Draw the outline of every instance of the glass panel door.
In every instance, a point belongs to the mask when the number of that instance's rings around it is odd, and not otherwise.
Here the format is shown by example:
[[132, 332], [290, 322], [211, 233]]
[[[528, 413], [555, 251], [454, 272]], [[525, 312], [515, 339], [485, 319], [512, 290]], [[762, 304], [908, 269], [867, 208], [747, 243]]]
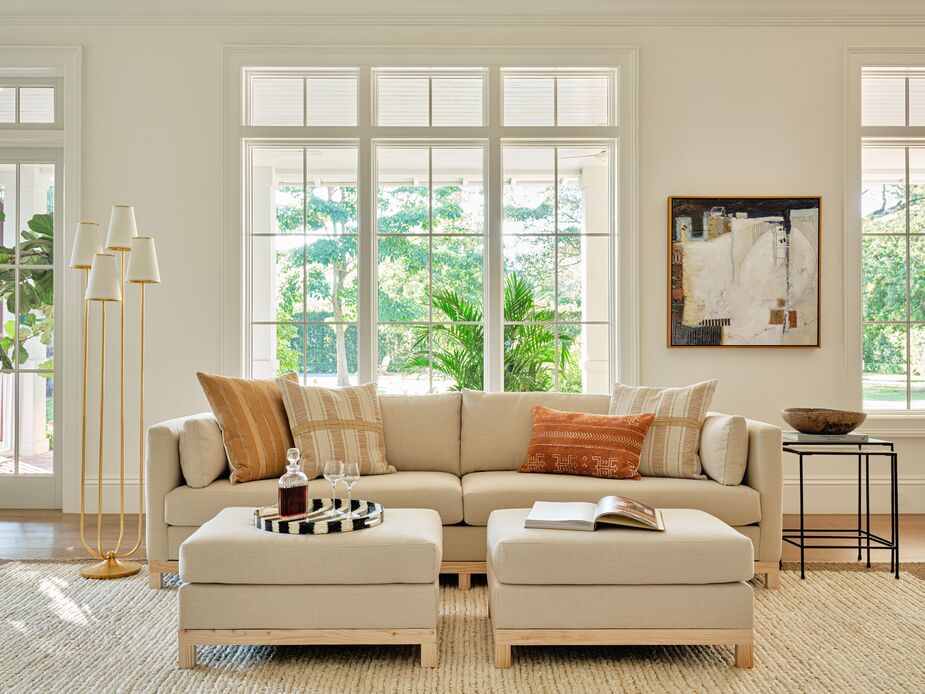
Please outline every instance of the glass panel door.
[[55, 440], [55, 348], [56, 258], [60, 256], [59, 216], [55, 213], [60, 207], [60, 159], [57, 150], [0, 150], [0, 507], [19, 508], [52, 508], [60, 506], [60, 490]]

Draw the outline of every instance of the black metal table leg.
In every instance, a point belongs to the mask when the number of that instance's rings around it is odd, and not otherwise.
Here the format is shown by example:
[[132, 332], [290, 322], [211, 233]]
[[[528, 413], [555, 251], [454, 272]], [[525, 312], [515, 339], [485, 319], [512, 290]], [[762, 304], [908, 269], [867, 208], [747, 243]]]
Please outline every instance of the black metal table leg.
[[[900, 520], [899, 511], [898, 463], [898, 457], [894, 451], [891, 457], [891, 480], [893, 491], [894, 502], [891, 506], [891, 519], [893, 523], [893, 540], [895, 556], [895, 577], [898, 581], [900, 577], [900, 563], [899, 524]], [[890, 450], [893, 451], [892, 445]]]
[[862, 529], [861, 518], [862, 490], [862, 480], [861, 457], [858, 453], [857, 460], [857, 473], [858, 477], [857, 492], [858, 496], [857, 501], [857, 523], [858, 553], [857, 560], [860, 561], [862, 557], [861, 548], [861, 533]]
[[866, 565], [869, 569], [871, 565], [871, 560], [870, 551], [871, 547], [870, 542], [870, 498], [869, 465], [869, 455], [865, 455], [865, 490], [866, 500], [865, 504], [866, 520]]
[[803, 525], [803, 454], [800, 452], [800, 579], [806, 579], [806, 544], [805, 529]]

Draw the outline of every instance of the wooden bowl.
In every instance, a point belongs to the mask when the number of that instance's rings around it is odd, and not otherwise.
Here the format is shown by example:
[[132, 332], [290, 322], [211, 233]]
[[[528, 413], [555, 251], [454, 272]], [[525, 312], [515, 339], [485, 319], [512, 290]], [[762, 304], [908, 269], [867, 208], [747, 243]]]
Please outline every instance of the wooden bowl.
[[787, 408], [780, 411], [781, 418], [800, 433], [811, 434], [840, 435], [851, 432], [863, 423], [867, 417], [866, 413], [822, 408]]

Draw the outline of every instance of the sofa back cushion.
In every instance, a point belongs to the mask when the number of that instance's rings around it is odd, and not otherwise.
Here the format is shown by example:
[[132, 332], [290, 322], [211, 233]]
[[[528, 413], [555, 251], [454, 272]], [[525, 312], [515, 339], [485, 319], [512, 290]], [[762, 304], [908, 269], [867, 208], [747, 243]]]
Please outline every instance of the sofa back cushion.
[[381, 395], [379, 399], [385, 435], [386, 459], [399, 471], [426, 471], [445, 472], [456, 475], [460, 475], [460, 413], [462, 398], [461, 393], [446, 393], [426, 395]]
[[749, 437], [747, 423], [744, 417], [710, 412], [702, 424], [699, 446], [699, 454], [704, 472], [708, 477], [721, 484], [732, 486], [741, 484], [747, 467]]
[[220, 477], [227, 476], [229, 466], [223, 442], [222, 432], [213, 413], [209, 412], [191, 416], [185, 419], [179, 439], [180, 467], [187, 485], [193, 488], [204, 488]]
[[526, 459], [531, 436], [533, 407], [539, 405], [562, 411], [607, 414], [610, 401], [610, 395], [600, 395], [532, 392], [528, 393], [488, 393], [465, 390], [462, 395], [460, 466], [462, 475], [474, 472], [487, 471], [516, 470]]

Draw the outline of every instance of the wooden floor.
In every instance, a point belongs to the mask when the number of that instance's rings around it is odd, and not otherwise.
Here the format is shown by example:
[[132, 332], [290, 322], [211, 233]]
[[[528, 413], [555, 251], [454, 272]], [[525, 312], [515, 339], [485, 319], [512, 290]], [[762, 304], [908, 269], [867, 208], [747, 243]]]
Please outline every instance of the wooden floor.
[[[0, 559], [78, 559], [87, 557], [80, 540], [78, 515], [45, 510], [0, 510]], [[925, 562], [925, 515], [910, 515], [901, 515], [901, 562]], [[849, 515], [813, 515], [806, 517], [806, 527], [854, 527], [857, 517]], [[856, 550], [816, 550], [807, 553], [807, 559], [815, 561], [856, 561]], [[104, 516], [102, 539], [104, 549], [111, 548], [118, 535], [118, 516]], [[885, 515], [871, 516], [871, 531], [887, 538], [889, 533], [889, 517]], [[136, 538], [137, 516], [126, 516], [124, 543], [133, 544]], [[96, 545], [95, 517], [87, 517], [85, 536], [91, 547]], [[786, 561], [799, 560], [799, 550], [784, 542], [782, 558]], [[889, 551], [872, 552], [872, 560], [889, 561]], [[784, 527], [797, 527], [798, 516], [785, 515]], [[144, 541], [137, 556], [144, 558]]]

